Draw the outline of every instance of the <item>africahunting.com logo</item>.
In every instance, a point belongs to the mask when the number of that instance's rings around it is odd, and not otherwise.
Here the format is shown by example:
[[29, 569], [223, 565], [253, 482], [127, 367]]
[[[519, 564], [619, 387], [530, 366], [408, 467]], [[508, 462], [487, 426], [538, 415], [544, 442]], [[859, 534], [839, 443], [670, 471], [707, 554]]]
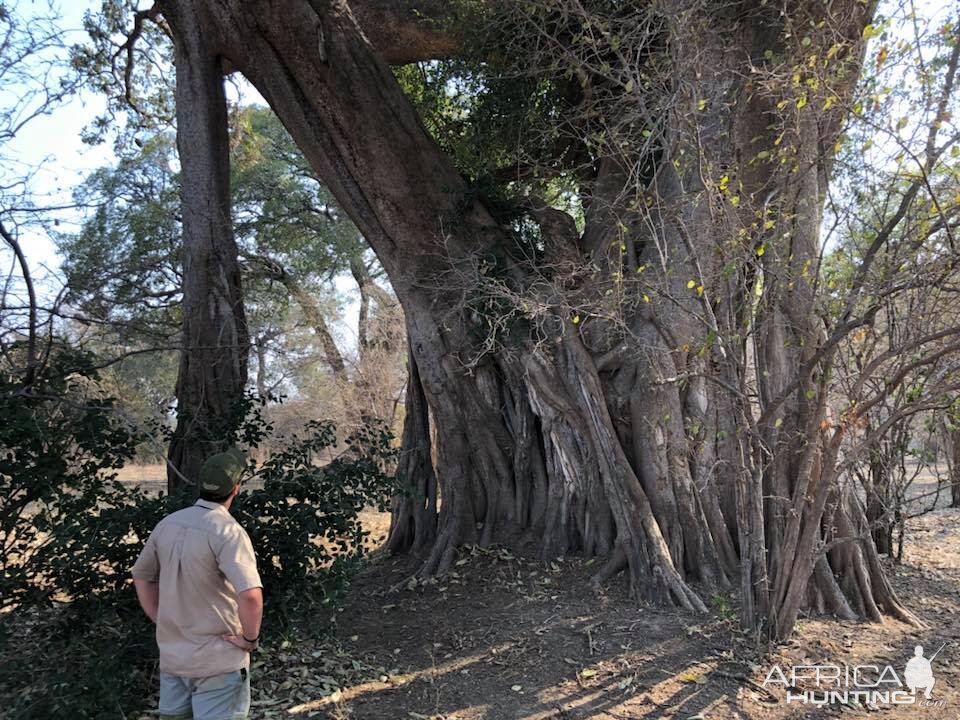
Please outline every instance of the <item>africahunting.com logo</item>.
[[916, 705], [941, 708], [944, 702], [935, 700], [933, 690], [936, 684], [932, 664], [944, 645], [928, 658], [924, 654], [924, 648], [918, 644], [900, 676], [892, 665], [802, 664], [783, 668], [777, 664], [771, 667], [763, 684], [764, 689], [775, 691], [779, 685], [786, 694], [786, 702], [811, 704], [821, 706], [833, 704], [874, 706], [891, 705]]

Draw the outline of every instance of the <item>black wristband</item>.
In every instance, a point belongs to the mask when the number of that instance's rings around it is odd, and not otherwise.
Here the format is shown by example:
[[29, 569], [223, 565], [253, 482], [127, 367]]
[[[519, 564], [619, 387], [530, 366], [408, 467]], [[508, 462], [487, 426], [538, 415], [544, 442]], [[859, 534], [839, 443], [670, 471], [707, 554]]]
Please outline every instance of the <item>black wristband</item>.
[[253, 644], [257, 643], [259, 639], [259, 634], [256, 638], [252, 639], [247, 638], [244, 634], [240, 636], [247, 642]]

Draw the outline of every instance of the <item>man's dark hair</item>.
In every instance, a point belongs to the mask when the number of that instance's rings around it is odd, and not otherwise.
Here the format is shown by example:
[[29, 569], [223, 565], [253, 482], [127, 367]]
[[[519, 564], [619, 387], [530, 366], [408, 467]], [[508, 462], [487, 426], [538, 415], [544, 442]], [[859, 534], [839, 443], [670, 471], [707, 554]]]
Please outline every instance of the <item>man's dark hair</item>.
[[199, 495], [200, 499], [211, 502], [214, 502], [222, 504], [230, 497], [230, 492], [225, 495], [217, 495], [207, 492], [201, 491]]

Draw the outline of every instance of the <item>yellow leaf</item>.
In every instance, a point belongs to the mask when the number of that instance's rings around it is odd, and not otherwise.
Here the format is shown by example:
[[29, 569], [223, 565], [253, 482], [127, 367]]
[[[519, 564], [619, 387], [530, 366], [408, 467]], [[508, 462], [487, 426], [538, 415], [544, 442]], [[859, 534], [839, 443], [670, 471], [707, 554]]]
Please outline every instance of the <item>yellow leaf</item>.
[[701, 111], [705, 109], [706, 105], [706, 100], [702, 99], [700, 100], [699, 100], [697, 104], [697, 108]]
[[644, 294], [643, 297], [643, 301], [648, 304], [650, 303], [650, 299], [648, 295]]
[[758, 257], [762, 257], [764, 255], [765, 251], [765, 247], [761, 245], [758, 249], [757, 248], [756, 254]]
[[576, 314], [572, 319], [573, 324], [575, 324], [575, 325], [580, 323], [580, 318], [579, 314]]
[[702, 285], [698, 285], [696, 289], [697, 291], [698, 296], [702, 296], [704, 291], [704, 286]]
[[730, 203], [735, 207], [739, 206], [740, 202], [740, 197], [737, 195], [730, 197]]
[[586, 678], [593, 677], [597, 675], [597, 670], [588, 668], [581, 671], [580, 676]]
[[772, 220], [768, 220], [764, 222], [764, 229], [767, 230], [771, 229], [776, 226], [776, 222]]
[[692, 289], [697, 285], [696, 281], [692, 279], [688, 281], [687, 286], [688, 289]]
[[823, 106], [823, 110], [828, 110], [833, 105], [835, 100], [835, 96], [830, 96], [825, 101]]
[[807, 97], [808, 96], [804, 95], [797, 99], [796, 104], [797, 109], [802, 109], [807, 103]]

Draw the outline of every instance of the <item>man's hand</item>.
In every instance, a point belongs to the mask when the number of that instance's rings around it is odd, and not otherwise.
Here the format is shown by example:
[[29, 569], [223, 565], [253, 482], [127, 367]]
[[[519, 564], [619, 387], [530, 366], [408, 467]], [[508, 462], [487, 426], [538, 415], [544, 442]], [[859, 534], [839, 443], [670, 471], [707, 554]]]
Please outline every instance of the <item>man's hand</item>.
[[243, 635], [223, 635], [222, 638], [223, 639], [237, 647], [249, 653], [256, 649], [258, 642], [251, 643], [244, 639]]

